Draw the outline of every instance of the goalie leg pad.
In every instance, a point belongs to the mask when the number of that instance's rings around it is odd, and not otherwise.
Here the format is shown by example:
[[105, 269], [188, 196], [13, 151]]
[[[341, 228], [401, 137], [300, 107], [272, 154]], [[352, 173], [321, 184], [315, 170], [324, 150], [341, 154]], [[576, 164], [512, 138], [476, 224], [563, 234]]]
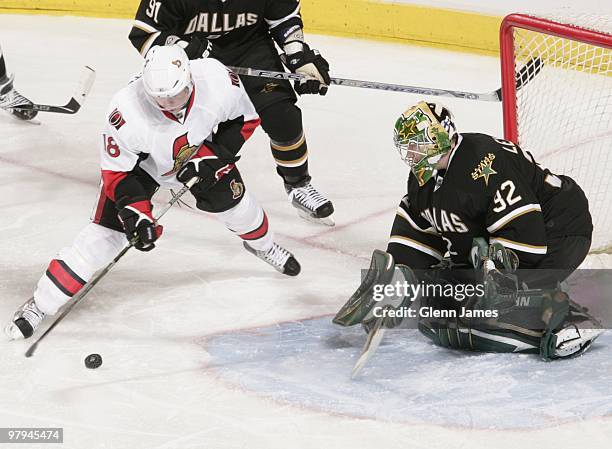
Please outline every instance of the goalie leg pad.
[[[494, 297], [480, 298], [468, 307], [476, 309], [489, 308], [493, 306], [500, 312], [496, 319], [480, 320], [453, 317], [449, 318], [420, 318], [419, 323], [419, 330], [437, 345], [445, 348], [492, 352], [510, 352], [539, 354], [542, 359], [547, 361], [562, 358], [573, 357], [584, 353], [603, 331], [601, 324], [582, 307], [575, 303], [561, 290], [540, 289], [522, 290], [512, 294], [499, 294], [497, 287], [486, 291]], [[421, 304], [433, 308], [443, 308], [443, 303], [435, 298], [421, 298]]]
[[485, 329], [480, 330], [465, 326], [458, 322], [449, 320], [445, 322], [441, 320], [434, 322], [427, 320], [421, 320], [418, 325], [419, 331], [438, 346], [450, 349], [459, 349], [481, 352], [514, 353], [531, 353], [535, 354], [539, 352], [539, 338], [502, 329], [497, 330]]
[[[540, 338], [543, 332], [530, 330], [524, 320], [525, 316], [536, 316], [535, 326], [542, 328], [540, 308], [533, 308], [531, 313], [514, 314], [512, 309], [505, 300], [503, 309], [498, 307], [501, 303], [498, 297], [486, 299], [486, 292], [484, 297], [476, 295], [460, 303], [445, 297], [429, 296], [422, 296], [420, 302], [420, 308], [434, 311], [447, 312], [438, 314], [432, 313], [428, 316], [419, 316], [418, 329], [436, 345], [446, 348], [484, 352], [505, 352], [538, 353]], [[466, 271], [463, 276], [457, 276], [457, 270], [438, 270], [431, 274], [431, 280], [437, 283], [452, 283], [469, 281], [472, 276], [470, 271]], [[461, 315], [464, 308], [469, 310], [480, 309], [489, 309], [493, 303], [501, 315], [496, 319], [486, 318], [469, 318]], [[491, 289], [485, 291], [490, 294]]]

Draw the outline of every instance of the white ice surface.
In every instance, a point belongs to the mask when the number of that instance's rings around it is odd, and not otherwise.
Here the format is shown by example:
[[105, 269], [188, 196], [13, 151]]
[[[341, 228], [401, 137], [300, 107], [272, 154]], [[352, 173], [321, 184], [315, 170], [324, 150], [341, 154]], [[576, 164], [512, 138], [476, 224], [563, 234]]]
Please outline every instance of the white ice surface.
[[[259, 130], [245, 148], [240, 166], [248, 187], [264, 205], [280, 242], [292, 250], [302, 263], [303, 273], [296, 279], [285, 278], [245, 252], [240, 241], [206, 215], [179, 207], [164, 216], [165, 234], [154, 253], [131, 253], [52, 334], [32, 359], [23, 358], [27, 343], [0, 341], [0, 427], [56, 426], [65, 428], [65, 448], [251, 448], [424, 448], [609, 447], [612, 433], [610, 418], [577, 416], [524, 430], [499, 430], [522, 426], [514, 422], [493, 429], [420, 419], [390, 420], [347, 413], [332, 403], [282, 402], [261, 393], [231, 368], [241, 350], [256, 351], [257, 340], [238, 338], [243, 329], [269, 328], [277, 323], [333, 314], [354, 289], [374, 247], [383, 249], [397, 204], [405, 189], [406, 170], [391, 145], [392, 126], [399, 113], [420, 98], [409, 95], [336, 87], [324, 98], [301, 98], [315, 184], [335, 201], [337, 226], [331, 230], [300, 221], [286, 199], [264, 136]], [[139, 69], [140, 59], [127, 40], [130, 21], [0, 15], [0, 41], [19, 90], [38, 102], [61, 103], [70, 95], [82, 64], [96, 67], [98, 78], [84, 109], [75, 116], [40, 114], [41, 126], [16, 122], [6, 115], [0, 116], [0, 316], [5, 321], [30, 294], [48, 262], [86, 223], [98, 188], [98, 145], [108, 99]], [[312, 36], [310, 40], [331, 62], [336, 76], [488, 92], [500, 86], [497, 59], [364, 41]], [[427, 403], [427, 389], [437, 391], [436, 379], [446, 382], [444, 389], [452, 387], [455, 374], [466, 398], [492, 399], [502, 422], [507, 401], [515, 411], [531, 383], [530, 371], [503, 397], [496, 394], [500, 385], [488, 385], [467, 357], [450, 356], [444, 365], [449, 375], [419, 376], [425, 396], [414, 400]], [[501, 105], [453, 100], [443, 101], [456, 113], [459, 129], [501, 134]], [[301, 385], [302, 391], [330, 390], [323, 370], [319, 370], [318, 358], [304, 352], [299, 365], [321, 375], [310, 385]], [[597, 362], [611, 353], [604, 344], [580, 361], [582, 382], [590, 369], [589, 360], [609, 374], [609, 366]], [[224, 357], [207, 348], [213, 335], [231, 336], [236, 331], [236, 345]], [[398, 375], [402, 385], [419, 366], [408, 357], [397, 361], [410, 368], [389, 371], [388, 385]], [[525, 366], [512, 356], [487, 355], [485, 366]], [[82, 358], [94, 351], [103, 355], [104, 365], [96, 371], [85, 370]], [[244, 375], [272, 377], [273, 360]], [[406, 403], [414, 398], [402, 393], [397, 401], [406, 414], [420, 412]], [[417, 348], [427, 348], [438, 361], [442, 354], [417, 335]], [[539, 378], [546, 377], [547, 365], [529, 361]], [[334, 374], [338, 379], [351, 364], [341, 359]], [[348, 394], [360, 398], [363, 379]], [[352, 352], [362, 343], [350, 332], [346, 338], [353, 341]], [[378, 408], [375, 395], [370, 407]], [[603, 255], [595, 264], [607, 263]], [[312, 393], [311, 402], [322, 396]]]

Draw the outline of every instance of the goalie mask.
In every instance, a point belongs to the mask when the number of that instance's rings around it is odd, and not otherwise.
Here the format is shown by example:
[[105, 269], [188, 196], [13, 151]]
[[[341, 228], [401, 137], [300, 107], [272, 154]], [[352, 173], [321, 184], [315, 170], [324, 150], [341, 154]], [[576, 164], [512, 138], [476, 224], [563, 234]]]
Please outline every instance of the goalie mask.
[[451, 143], [457, 134], [452, 114], [448, 109], [438, 103], [428, 103], [423, 101], [405, 111], [395, 123], [394, 134], [394, 143], [402, 158], [410, 167], [420, 186], [424, 185], [432, 176], [440, 159], [451, 150]]
[[148, 99], [160, 110], [175, 113], [181, 111], [187, 104], [193, 91], [193, 84], [189, 60], [184, 50], [178, 45], [169, 46], [153, 46], [147, 54], [142, 76], [144, 89]]

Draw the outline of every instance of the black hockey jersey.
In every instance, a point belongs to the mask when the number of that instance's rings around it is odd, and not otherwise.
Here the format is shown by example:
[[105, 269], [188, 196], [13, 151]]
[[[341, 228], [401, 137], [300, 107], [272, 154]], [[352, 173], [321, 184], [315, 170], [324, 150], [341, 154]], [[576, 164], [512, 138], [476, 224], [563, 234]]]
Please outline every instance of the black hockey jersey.
[[390, 247], [395, 244], [402, 246], [402, 253], [409, 252], [410, 267], [425, 268], [441, 260], [447, 251], [453, 262], [459, 264], [470, 264], [470, 252], [473, 237], [486, 237], [491, 242], [497, 241], [518, 254], [521, 268], [537, 267], [538, 263], [547, 253], [547, 245], [556, 238], [567, 236], [584, 236], [590, 238], [593, 228], [587, 200], [581, 188], [569, 177], [554, 174], [538, 165], [530, 153], [522, 150], [510, 142], [482, 134], [466, 133], [460, 135], [459, 145], [451, 156], [447, 169], [441, 170], [421, 188], [411, 173], [408, 182], [408, 193], [403, 199], [398, 210], [398, 219], [403, 226], [395, 226], [390, 239]]
[[271, 45], [271, 37], [282, 43], [286, 36], [302, 26], [299, 0], [173, 0], [169, 1], [153, 0], [141, 0], [129, 39], [143, 56], [154, 45], [169, 45], [180, 39], [188, 41], [194, 36], [210, 39], [214, 47], [215, 56], [226, 64], [230, 64], [259, 44], [266, 42]]

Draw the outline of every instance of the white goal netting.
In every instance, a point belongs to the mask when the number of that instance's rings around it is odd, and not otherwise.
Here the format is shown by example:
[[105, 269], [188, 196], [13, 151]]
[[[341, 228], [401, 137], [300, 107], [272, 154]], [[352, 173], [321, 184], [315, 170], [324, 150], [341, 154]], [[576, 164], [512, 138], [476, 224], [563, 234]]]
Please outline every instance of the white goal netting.
[[[579, 183], [588, 197], [595, 230], [592, 251], [609, 251], [612, 247], [612, 16], [578, 16], [571, 18], [547, 17], [543, 18], [566, 26], [555, 28], [555, 33], [562, 33], [562, 37], [551, 35], [544, 25], [540, 31], [531, 31], [515, 25], [513, 29], [514, 49], [514, 63], [517, 69], [538, 57], [542, 63], [542, 71], [516, 93], [516, 115], [519, 145], [532, 153], [541, 164], [556, 173], [569, 175]], [[596, 40], [602, 40], [605, 44], [584, 42], [592, 40], [593, 35], [582, 30], [596, 31]]]

